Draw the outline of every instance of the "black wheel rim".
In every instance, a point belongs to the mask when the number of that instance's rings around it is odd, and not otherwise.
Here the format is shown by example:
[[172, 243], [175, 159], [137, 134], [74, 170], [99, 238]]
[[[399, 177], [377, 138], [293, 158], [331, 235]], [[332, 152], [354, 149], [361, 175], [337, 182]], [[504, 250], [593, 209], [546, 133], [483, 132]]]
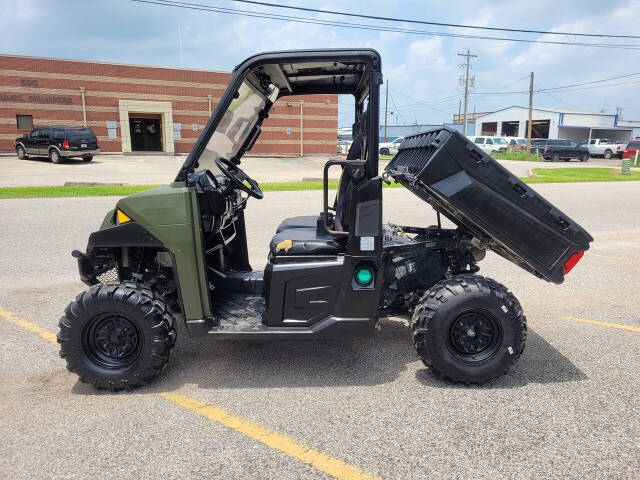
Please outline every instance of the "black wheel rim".
[[83, 337], [83, 347], [88, 357], [95, 363], [105, 368], [117, 369], [129, 366], [138, 358], [142, 349], [142, 337], [133, 322], [119, 314], [108, 313], [95, 316], [85, 329]]
[[449, 328], [447, 342], [449, 349], [458, 357], [464, 361], [473, 363], [477, 362], [481, 362], [493, 356], [499, 349], [502, 342], [502, 330], [499, 323], [494, 316], [487, 312], [477, 310], [473, 310], [462, 313], [450, 323]]

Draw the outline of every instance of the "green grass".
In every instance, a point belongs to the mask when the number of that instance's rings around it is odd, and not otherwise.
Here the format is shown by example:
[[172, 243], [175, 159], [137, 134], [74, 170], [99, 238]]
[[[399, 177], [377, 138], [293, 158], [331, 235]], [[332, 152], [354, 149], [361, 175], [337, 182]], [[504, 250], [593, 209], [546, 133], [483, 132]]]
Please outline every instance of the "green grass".
[[395, 156], [393, 155], [379, 155], [379, 160], [389, 160], [393, 158]]
[[[97, 196], [125, 196], [158, 187], [155, 185], [112, 185], [78, 186], [44, 186], [22, 187], [0, 187], [0, 199], [27, 198], [80, 197]], [[609, 168], [563, 168], [549, 169], [537, 168], [532, 170], [535, 176], [521, 179], [526, 183], [563, 183], [586, 182], [635, 181], [640, 181], [640, 171], [632, 171], [630, 175], [622, 176], [619, 169]], [[280, 182], [267, 182], [261, 184], [261, 189], [266, 192], [279, 191], [297, 191], [322, 190], [322, 181]], [[329, 180], [329, 189], [336, 189], [338, 185], [338, 180]], [[401, 188], [400, 184], [393, 183], [389, 185], [383, 184], [384, 188]]]
[[4, 187], [0, 188], [0, 199], [17, 198], [39, 198], [62, 197], [112, 196], [126, 196], [156, 187], [155, 185], [102, 185], [90, 186], [44, 186], [22, 187]]
[[499, 160], [515, 160], [524, 161], [541, 162], [545, 160], [542, 156], [538, 156], [531, 154], [527, 155], [526, 152], [511, 152], [497, 153], [497, 152], [492, 154], [492, 157]]
[[640, 181], [640, 171], [631, 171], [631, 175], [621, 175], [620, 170], [612, 168], [559, 168], [549, 169], [537, 168], [532, 170], [535, 176], [521, 179], [526, 183], [563, 183], [586, 182], [604, 182], [627, 181]]
[[[158, 187], [155, 185], [137, 185], [133, 186], [125, 185], [100, 185], [96, 186], [44, 186], [22, 187], [0, 187], [0, 199], [29, 198], [81, 197], [98, 196], [125, 196]], [[264, 192], [279, 191], [297, 191], [322, 190], [322, 181], [300, 181], [298, 182], [266, 182], [259, 185]], [[337, 190], [338, 184], [338, 180], [329, 180], [329, 189]], [[401, 185], [393, 183], [390, 185], [383, 184], [384, 187], [393, 188], [401, 187]]]

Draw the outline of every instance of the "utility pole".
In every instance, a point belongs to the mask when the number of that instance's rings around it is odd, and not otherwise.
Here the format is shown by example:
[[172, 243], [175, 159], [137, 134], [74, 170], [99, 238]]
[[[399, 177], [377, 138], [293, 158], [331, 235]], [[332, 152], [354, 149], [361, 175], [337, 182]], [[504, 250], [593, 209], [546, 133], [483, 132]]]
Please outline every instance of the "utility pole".
[[388, 142], [387, 129], [387, 123], [388, 103], [388, 98], [389, 82], [387, 79], [386, 86], [385, 107], [385, 111], [384, 132], [384, 142]]
[[459, 53], [458, 56], [466, 57], [466, 62], [465, 85], [464, 108], [463, 133], [466, 137], [467, 129], [467, 110], [468, 106], [469, 84], [469, 80], [470, 58], [473, 57], [477, 57], [477, 55], [471, 55], [468, 49], [466, 54]]
[[529, 102], [528, 118], [527, 139], [527, 147], [526, 152], [528, 156], [531, 151], [531, 146], [532, 124], [532, 112], [533, 94], [534, 76], [534, 72], [531, 72], [530, 79]]
[[460, 98], [459, 103], [458, 118], [458, 122], [462, 121], [461, 120], [461, 107], [462, 101]]

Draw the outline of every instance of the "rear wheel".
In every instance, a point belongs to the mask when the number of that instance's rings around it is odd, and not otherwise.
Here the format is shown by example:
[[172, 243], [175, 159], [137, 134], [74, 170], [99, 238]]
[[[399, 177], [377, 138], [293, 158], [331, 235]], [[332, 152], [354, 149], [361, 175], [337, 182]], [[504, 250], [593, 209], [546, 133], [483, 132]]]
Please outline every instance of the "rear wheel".
[[79, 295], [66, 309], [59, 323], [60, 330], [57, 339], [61, 347], [60, 356], [66, 360], [68, 369], [79, 376], [80, 381], [113, 391], [138, 387], [145, 384], [160, 373], [167, 362], [175, 344], [176, 334], [173, 318], [161, 297], [147, 288], [134, 284], [109, 283], [97, 285]]
[[90, 156], [83, 156], [82, 159], [84, 162], [88, 162], [92, 161], [93, 157], [94, 156], [88, 155]]
[[430, 368], [436, 376], [455, 382], [480, 384], [505, 374], [524, 351], [526, 338], [526, 320], [519, 302], [504, 286], [493, 280], [475, 275], [461, 275], [440, 282], [427, 291], [416, 308], [412, 320], [412, 331], [414, 346], [423, 363]]
[[49, 157], [52, 162], [52, 163], [57, 164], [61, 163], [62, 159], [61, 155], [60, 155], [59, 151], [54, 148], [52, 148], [49, 152]]
[[559, 153], [556, 152], [552, 154], [551, 159], [552, 162], [556, 162], [560, 160], [560, 156]]
[[613, 152], [610, 150], [606, 150], [604, 153], [604, 158], [607, 159], [611, 159], [613, 156]]
[[381, 148], [379, 152], [380, 155], [386, 155], [386, 156], [390, 155], [390, 150], [387, 148]]
[[28, 158], [28, 157], [24, 148], [25, 147], [19, 146], [16, 148], [16, 152], [19, 159], [23, 160]]

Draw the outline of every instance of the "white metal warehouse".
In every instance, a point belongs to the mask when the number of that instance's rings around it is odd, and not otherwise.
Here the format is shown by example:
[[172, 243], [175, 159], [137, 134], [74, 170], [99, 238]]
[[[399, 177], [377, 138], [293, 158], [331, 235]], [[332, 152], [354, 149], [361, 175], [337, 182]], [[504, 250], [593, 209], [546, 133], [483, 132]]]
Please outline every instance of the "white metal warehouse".
[[[564, 109], [548, 108], [544, 107], [532, 109], [532, 138], [559, 138], [580, 141], [593, 138], [605, 138], [625, 142], [631, 138], [640, 137], [640, 122], [628, 122], [620, 120], [618, 115], [612, 114], [581, 112]], [[513, 136], [526, 137], [528, 122], [528, 107], [512, 106], [482, 116], [476, 119], [476, 134], [492, 136]]]

